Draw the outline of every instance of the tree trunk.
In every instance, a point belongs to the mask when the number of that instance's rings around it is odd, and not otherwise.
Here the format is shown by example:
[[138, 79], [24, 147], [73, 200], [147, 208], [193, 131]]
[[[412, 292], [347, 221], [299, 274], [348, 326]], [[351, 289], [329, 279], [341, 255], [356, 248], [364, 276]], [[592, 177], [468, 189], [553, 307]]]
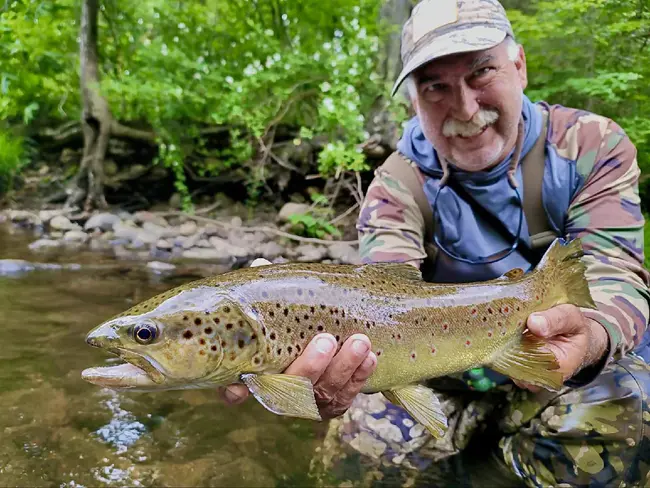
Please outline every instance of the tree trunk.
[[[395, 81], [402, 67], [401, 58], [401, 35], [402, 27], [408, 18], [416, 0], [386, 0], [382, 6], [379, 20], [383, 26], [387, 26], [391, 29], [389, 35], [385, 37], [383, 44], [380, 49], [379, 73], [389, 86]], [[371, 158], [382, 159], [388, 156], [389, 152], [394, 151], [400, 136], [399, 129], [389, 116], [388, 109], [388, 93], [375, 101], [370, 113], [368, 131], [372, 135], [363, 145], [364, 153]]]
[[68, 199], [65, 206], [72, 207], [77, 206], [85, 196], [84, 210], [89, 211], [95, 208], [103, 208], [107, 206], [103, 190], [103, 164], [107, 146], [110, 136], [113, 119], [106, 99], [101, 95], [99, 85], [100, 81], [97, 43], [98, 39], [98, 22], [99, 0], [83, 0], [81, 17], [80, 50], [80, 70], [81, 90], [83, 106], [81, 123], [84, 137], [84, 151], [80, 167], [68, 191]]

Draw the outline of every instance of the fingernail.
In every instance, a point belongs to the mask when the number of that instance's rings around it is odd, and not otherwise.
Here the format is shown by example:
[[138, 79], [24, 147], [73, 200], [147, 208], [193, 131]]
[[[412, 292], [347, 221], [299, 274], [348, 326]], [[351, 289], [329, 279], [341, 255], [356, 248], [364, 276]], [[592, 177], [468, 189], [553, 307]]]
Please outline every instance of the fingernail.
[[316, 350], [319, 352], [324, 354], [329, 353], [334, 349], [335, 345], [333, 340], [328, 337], [322, 337], [316, 340]]
[[530, 320], [531, 324], [535, 326], [539, 334], [546, 336], [548, 332], [548, 323], [545, 317], [541, 315], [531, 315]]
[[369, 369], [373, 367], [377, 361], [376, 356], [373, 352], [370, 352], [364, 361], [362, 365], [364, 368]]
[[360, 355], [364, 354], [369, 350], [369, 346], [368, 345], [365, 341], [359, 340], [355, 340], [352, 345], [353, 350], [356, 354]]
[[239, 401], [243, 398], [231, 390], [227, 388], [225, 389], [224, 395], [227, 401], [231, 403], [234, 403]]

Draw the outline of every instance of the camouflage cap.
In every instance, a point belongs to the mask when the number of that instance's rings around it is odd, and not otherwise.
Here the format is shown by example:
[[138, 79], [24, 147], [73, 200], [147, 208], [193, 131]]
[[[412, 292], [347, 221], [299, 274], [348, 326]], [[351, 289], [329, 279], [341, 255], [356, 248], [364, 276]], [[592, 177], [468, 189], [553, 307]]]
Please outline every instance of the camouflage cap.
[[508, 36], [515, 37], [503, 6], [496, 0], [422, 0], [414, 8], [402, 31], [401, 55], [403, 68], [393, 88], [391, 96], [395, 94], [406, 77], [416, 69], [432, 60], [447, 55], [486, 49], [496, 46]]

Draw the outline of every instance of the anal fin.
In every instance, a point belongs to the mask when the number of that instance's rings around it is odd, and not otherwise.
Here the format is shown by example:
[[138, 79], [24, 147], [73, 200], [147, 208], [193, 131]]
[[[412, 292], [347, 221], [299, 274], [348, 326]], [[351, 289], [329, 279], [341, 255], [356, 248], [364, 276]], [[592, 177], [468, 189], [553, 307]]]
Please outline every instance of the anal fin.
[[381, 392], [389, 401], [403, 408], [418, 422], [425, 426], [435, 438], [441, 438], [447, 430], [448, 425], [446, 416], [442, 410], [439, 400], [435, 394], [431, 389], [419, 384], [413, 384]]
[[275, 414], [315, 420], [322, 420], [315, 400], [312, 382], [306, 377], [282, 374], [244, 374], [240, 378], [258, 401], [266, 408]]
[[494, 370], [513, 379], [556, 391], [563, 387], [563, 374], [558, 371], [559, 365], [555, 356], [552, 352], [544, 349], [545, 342], [528, 331], [525, 331], [520, 338], [498, 352], [498, 356], [487, 365]]

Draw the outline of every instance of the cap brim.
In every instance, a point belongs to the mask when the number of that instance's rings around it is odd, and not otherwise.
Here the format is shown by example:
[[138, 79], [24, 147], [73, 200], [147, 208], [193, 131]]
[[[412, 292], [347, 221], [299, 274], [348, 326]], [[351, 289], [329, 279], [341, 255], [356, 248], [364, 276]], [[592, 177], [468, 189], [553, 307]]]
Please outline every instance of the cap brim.
[[507, 33], [499, 29], [482, 26], [476, 26], [461, 30], [453, 31], [436, 38], [434, 42], [420, 49], [408, 62], [403, 68], [394, 85], [391, 93], [391, 97], [395, 95], [401, 85], [408, 75], [425, 64], [435, 59], [449, 55], [482, 50], [491, 48], [502, 42], [506, 37]]

